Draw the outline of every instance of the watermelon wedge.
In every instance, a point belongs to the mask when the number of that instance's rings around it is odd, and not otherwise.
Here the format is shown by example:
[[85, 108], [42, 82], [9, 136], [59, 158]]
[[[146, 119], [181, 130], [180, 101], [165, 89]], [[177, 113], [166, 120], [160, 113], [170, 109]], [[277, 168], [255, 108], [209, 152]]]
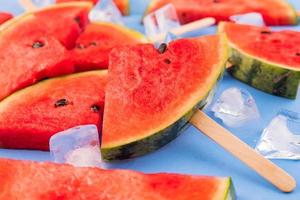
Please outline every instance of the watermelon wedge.
[[247, 25], [243, 25], [226, 22], [219, 24], [219, 32], [226, 34], [229, 45], [231, 48], [231, 56], [229, 60], [232, 66], [229, 68], [229, 72], [236, 78], [254, 87], [266, 92], [276, 95], [293, 99], [296, 98], [300, 77], [300, 47], [296, 44], [300, 44], [300, 32], [292, 31], [273, 31], [267, 27], [259, 27]]
[[20, 161], [5, 159], [0, 159], [0, 195], [1, 199], [17, 199], [44, 200], [65, 199], [80, 200], [84, 199], [95, 200], [119, 200], [123, 199], [138, 200], [194, 200], [198, 199], [205, 200], [234, 200], [235, 196], [233, 186], [230, 178], [225, 178], [201, 176], [182, 175], [162, 173], [158, 174], [143, 174], [138, 172], [122, 170], [104, 170], [96, 168], [77, 168], [67, 165], [60, 165], [52, 163], [41, 163], [26, 161]]
[[93, 71], [75, 74], [46, 80], [40, 82], [17, 92], [0, 102], [0, 148], [28, 149], [49, 150], [49, 140], [52, 135], [63, 130], [80, 125], [93, 124], [97, 125], [99, 130], [101, 130], [103, 109], [104, 105], [104, 91], [107, 79], [107, 73], [104, 69], [103, 71]]
[[[116, 5], [120, 11], [121, 11], [122, 15], [129, 15], [130, 13], [130, 4], [129, 0], [113, 0]], [[82, 1], [93, 2], [91, 3], [95, 4], [100, 0], [56, 0], [57, 3], [67, 2], [78, 1]]]
[[0, 101], [14, 92], [27, 86], [31, 85], [44, 78], [53, 77], [74, 72], [74, 66], [69, 53], [65, 47], [70, 47], [74, 46], [77, 38], [81, 32], [87, 18], [88, 12], [91, 7], [91, 3], [84, 3], [68, 3], [49, 7], [35, 13], [24, 14], [23, 16], [17, 17], [4, 24], [0, 28]]
[[106, 90], [102, 145], [102, 155], [105, 160], [124, 159], [139, 156], [159, 148], [174, 139], [187, 124], [195, 108], [203, 106], [206, 98], [223, 72], [224, 66], [227, 59], [227, 49], [224, 41], [219, 36], [208, 36], [192, 39], [182, 39], [171, 42], [168, 46], [163, 43], [158, 50], [149, 44], [116, 48], [110, 53], [109, 80]]
[[298, 23], [298, 18], [296, 12], [293, 8], [287, 1], [283, 0], [152, 0], [148, 8], [147, 13], [153, 12], [168, 3], [172, 3], [175, 7], [179, 16], [180, 21], [183, 23], [188, 23], [202, 18], [209, 17], [213, 17], [218, 21], [228, 21], [230, 16], [238, 14], [242, 14], [252, 12], [258, 12], [262, 14], [265, 21], [267, 25], [293, 25]]
[[9, 20], [14, 17], [13, 16], [13, 15], [9, 13], [5, 12], [0, 12], [0, 25]]
[[142, 43], [147, 41], [143, 35], [135, 31], [115, 24], [102, 22], [93, 22], [87, 26], [85, 30], [79, 37], [76, 42], [76, 47], [71, 54], [77, 71], [84, 71], [96, 69], [104, 69], [108, 68], [109, 60], [109, 54], [112, 49], [117, 46], [135, 44]]

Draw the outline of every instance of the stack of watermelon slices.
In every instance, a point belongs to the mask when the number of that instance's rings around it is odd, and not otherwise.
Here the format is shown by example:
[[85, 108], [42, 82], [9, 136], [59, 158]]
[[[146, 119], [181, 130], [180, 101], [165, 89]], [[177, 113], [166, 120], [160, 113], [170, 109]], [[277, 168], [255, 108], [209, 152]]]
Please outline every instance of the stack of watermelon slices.
[[[106, 160], [123, 159], [139, 156], [163, 146], [177, 136], [186, 126], [188, 121], [195, 109], [203, 106], [206, 102], [206, 98], [222, 74], [227, 58], [227, 48], [223, 39], [218, 36], [209, 36], [200, 38], [176, 40], [168, 45], [162, 44], [157, 50], [150, 44], [128, 45], [146, 42], [143, 37], [136, 33], [114, 25], [95, 23], [88, 24], [87, 15], [92, 5], [88, 3], [64, 3], [18, 17], [3, 24], [0, 29], [0, 45], [7, 48], [1, 48], [0, 81], [1, 90], [0, 115], [0, 146], [4, 148], [33, 149], [48, 150], [48, 140], [55, 133], [77, 125], [96, 124], [101, 131], [102, 125], [102, 117], [104, 112], [103, 139], [103, 155]], [[128, 171], [105, 171], [94, 169], [77, 169], [67, 166], [16, 161], [1, 159], [0, 164], [1, 189], [0, 196], [6, 199], [17, 198], [26, 194], [29, 199], [75, 198], [81, 195], [89, 199], [102, 199], [110, 195], [111, 199], [122, 199], [130, 193], [134, 199], [152, 199], [153, 195], [157, 195], [157, 199], [234, 199], [230, 179], [186, 176], [168, 174], [144, 175]], [[115, 45], [120, 43], [111, 53], [108, 72], [102, 68], [107, 68], [108, 54]], [[34, 186], [40, 187], [46, 178], [48, 184], [44, 185], [42, 191]], [[132, 194], [132, 188], [139, 187], [140, 192]], [[113, 179], [117, 185], [110, 185]], [[215, 59], [207, 59], [213, 54]], [[41, 24], [46, 18], [48, 23]], [[94, 54], [100, 55], [100, 60]], [[104, 188], [107, 193], [103, 192], [99, 195]], [[108, 30], [111, 35], [105, 34]], [[81, 59], [86, 56], [86, 60]]]
[[[0, 46], [9, 46], [8, 50], [2, 49], [0, 81], [0, 86], [5, 89], [0, 92], [1, 101], [0, 106], [0, 141], [1, 147], [8, 148], [48, 150], [49, 146], [48, 142], [50, 137], [57, 132], [79, 125], [94, 124], [101, 130], [102, 126], [102, 115], [105, 111], [102, 150], [105, 160], [124, 159], [141, 155], [159, 148], [175, 138], [186, 126], [195, 109], [202, 106], [206, 103], [205, 99], [221, 75], [227, 58], [227, 49], [222, 38], [215, 36], [191, 39], [184, 39], [172, 42], [168, 46], [164, 44], [157, 50], [150, 44], [116, 48], [117, 46], [141, 43], [146, 41], [140, 34], [115, 25], [99, 23], [88, 23], [87, 16], [92, 4], [84, 2], [59, 4], [13, 19], [1, 26]], [[110, 58], [109, 79], [106, 72], [96, 70], [108, 68], [108, 55], [112, 47], [116, 47]], [[104, 108], [104, 94], [107, 78], [108, 82]], [[44, 26], [39, 25], [40, 20], [48, 19]], [[213, 60], [207, 59], [211, 55], [215, 55]], [[19, 51], [28, 53], [19, 55]], [[69, 75], [77, 72], [83, 72], [78, 74]], [[91, 70], [97, 71], [84, 72]]]

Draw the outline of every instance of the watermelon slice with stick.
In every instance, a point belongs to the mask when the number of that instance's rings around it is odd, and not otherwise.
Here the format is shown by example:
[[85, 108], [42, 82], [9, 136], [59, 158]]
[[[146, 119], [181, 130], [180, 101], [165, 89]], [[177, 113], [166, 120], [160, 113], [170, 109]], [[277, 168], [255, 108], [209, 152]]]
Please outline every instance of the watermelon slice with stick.
[[155, 0], [151, 1], [147, 11], [149, 13], [154, 11], [171, 2], [175, 7], [182, 23], [188, 23], [202, 18], [209, 17], [214, 17], [218, 21], [228, 21], [230, 16], [239, 14], [243, 14], [251, 12], [256, 12], [261, 13], [267, 25], [294, 25], [298, 23], [298, 17], [296, 12], [293, 8], [287, 1], [283, 0]]
[[40, 80], [74, 72], [74, 67], [69, 53], [66, 48], [74, 46], [76, 40], [86, 23], [88, 13], [91, 7], [91, 3], [84, 3], [67, 3], [49, 7], [34, 13], [28, 13], [9, 21], [0, 27], [0, 100], [1, 100], [16, 91], [25, 87], [33, 84]]
[[104, 91], [107, 80], [107, 70], [101, 71], [93, 71], [75, 74], [46, 80], [40, 82], [17, 92], [5, 99], [0, 104], [0, 148], [30, 149], [49, 150], [49, 138], [56, 133], [72, 127], [80, 125], [95, 124], [101, 133], [103, 108], [104, 106]]
[[99, 22], [93, 22], [87, 26], [85, 30], [79, 37], [76, 42], [76, 46], [74, 50], [72, 50], [71, 55], [75, 65], [77, 71], [84, 71], [96, 69], [104, 69], [108, 68], [109, 60], [109, 54], [111, 50], [115, 47], [123, 45], [131, 45], [148, 42], [147, 41], [144, 36], [138, 32], [121, 26], [116, 24], [111, 23]]
[[225, 43], [220, 37], [214, 36], [207, 36], [205, 37], [190, 39], [182, 39], [171, 42], [169, 45], [163, 44], [157, 50], [150, 44], [115, 48], [110, 55], [109, 80], [106, 92], [102, 144], [102, 153], [105, 160], [124, 159], [139, 156], [159, 148], [174, 139], [186, 126], [194, 110], [206, 104], [206, 98], [222, 74], [227, 57], [227, 51]]
[[300, 43], [300, 32], [287, 30], [279, 31], [274, 31], [267, 27], [260, 27], [223, 22], [219, 26], [219, 32], [226, 34], [228, 43], [231, 48], [231, 55], [229, 59], [231, 66], [228, 70], [234, 77], [254, 87], [266, 92], [276, 95], [292, 99], [296, 98], [300, 77], [300, 47], [296, 45]]
[[113, 200], [127, 199], [136, 200], [183, 200], [187, 199], [216, 200], [235, 200], [235, 195], [232, 183], [230, 178], [184, 175], [163, 173], [155, 174], [143, 174], [138, 172], [125, 170], [104, 170], [96, 168], [77, 168], [67, 165], [60, 165], [52, 163], [39, 163], [27, 161], [20, 161], [5, 159], [0, 159], [0, 197], [3, 199], [25, 199], [36, 200], [71, 199], [78, 200], [82, 199], [97, 200], [102, 200], [106, 199]]
[[0, 12], [0, 25], [9, 20], [14, 17], [13, 16], [13, 15], [9, 13], [5, 12]]
[[[123, 16], [124, 15], [129, 15], [130, 13], [130, 4], [129, 0], [113, 0], [113, 1], [121, 12]], [[78, 1], [82, 1], [93, 2], [91, 3], [95, 4], [99, 2], [99, 0], [56, 0], [57, 3], [67, 2]]]

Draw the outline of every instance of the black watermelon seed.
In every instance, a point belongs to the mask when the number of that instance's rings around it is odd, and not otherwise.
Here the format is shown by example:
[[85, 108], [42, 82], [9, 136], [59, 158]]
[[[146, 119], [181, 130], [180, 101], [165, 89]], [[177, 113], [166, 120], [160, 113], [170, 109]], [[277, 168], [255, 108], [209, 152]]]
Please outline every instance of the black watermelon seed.
[[213, 3], [220, 3], [220, 0], [213, 0]]
[[81, 24], [81, 18], [78, 16], [73, 19], [79, 24]]
[[39, 41], [37, 41], [33, 43], [32, 48], [40, 48], [44, 46], [44, 43]]
[[93, 42], [90, 42], [89, 45], [92, 46], [97, 46], [97, 44], [94, 40]]
[[61, 99], [55, 102], [55, 107], [62, 107], [68, 105], [69, 103], [67, 99]]
[[92, 111], [96, 113], [98, 113], [100, 111], [100, 107], [97, 105], [92, 105], [91, 108]]
[[296, 56], [300, 56], [300, 53], [298, 52], [297, 51]]
[[164, 59], [164, 62], [167, 64], [171, 64], [171, 61], [168, 59]]
[[42, 81], [49, 79], [49, 77], [44, 77], [39, 80]]
[[162, 54], [167, 50], [167, 44], [166, 43], [162, 43], [162, 45], [161, 43], [158, 49], [158, 51], [161, 55]]
[[273, 32], [269, 31], [261, 31], [261, 34], [271, 34]]

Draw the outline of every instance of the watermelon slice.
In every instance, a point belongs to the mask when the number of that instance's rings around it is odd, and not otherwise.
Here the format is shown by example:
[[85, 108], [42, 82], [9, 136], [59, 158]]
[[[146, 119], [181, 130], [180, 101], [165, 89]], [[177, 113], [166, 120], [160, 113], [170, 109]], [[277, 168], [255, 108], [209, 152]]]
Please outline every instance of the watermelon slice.
[[93, 124], [97, 125], [99, 130], [101, 130], [104, 99], [104, 90], [107, 79], [107, 72], [105, 71], [93, 71], [75, 74], [62, 77], [45, 80], [32, 86], [26, 88], [15, 93], [4, 100], [0, 104], [0, 148], [30, 149], [49, 150], [49, 140], [52, 135], [63, 130], [80, 125]]
[[27, 161], [20, 161], [5, 159], [0, 159], [0, 195], [1, 199], [19, 199], [42, 200], [67, 199], [80, 200], [84, 199], [95, 200], [105, 200], [103, 199], [116, 200], [126, 199], [135, 200], [197, 200], [234, 200], [235, 196], [233, 186], [230, 178], [225, 178], [201, 176], [182, 175], [162, 173], [158, 174], [143, 174], [138, 172], [122, 170], [104, 170], [96, 168], [77, 168], [67, 165], [60, 165], [52, 163], [39, 163]]
[[[120, 11], [121, 11], [122, 15], [129, 15], [130, 13], [130, 4], [129, 0], [113, 0], [116, 5]], [[78, 1], [82, 1], [93, 2], [91, 3], [95, 4], [100, 0], [56, 0], [57, 3], [67, 2]]]
[[105, 160], [124, 159], [138, 156], [157, 149], [174, 139], [187, 124], [195, 108], [203, 106], [206, 97], [212, 89], [223, 72], [224, 66], [227, 59], [227, 49], [224, 41], [219, 36], [208, 36], [192, 39], [182, 39], [172, 42], [168, 45], [162, 44], [158, 50], [149, 44], [116, 48], [110, 53], [109, 80], [106, 92], [102, 144], [102, 153]]
[[230, 46], [232, 51], [230, 60], [229, 60], [232, 66], [228, 71], [236, 78], [254, 87], [269, 93], [293, 99], [296, 98], [300, 77], [300, 47], [296, 44], [300, 44], [300, 33], [295, 31], [273, 31], [266, 27], [259, 27], [247, 25], [243, 25], [226, 22], [220, 24], [219, 31], [226, 34]]
[[0, 101], [15, 91], [30, 85], [42, 79], [49, 77], [53, 77], [74, 72], [74, 67], [69, 53], [62, 44], [68, 47], [74, 46], [75, 42], [81, 31], [81, 29], [78, 23], [79, 22], [84, 26], [88, 12], [91, 7], [91, 3], [68, 3], [46, 8], [33, 14], [26, 14], [20, 17], [17, 17], [4, 24], [0, 28]]
[[13, 16], [13, 15], [9, 13], [5, 12], [0, 12], [0, 25], [9, 20], [14, 17]]
[[296, 13], [292, 6], [284, 0], [153, 0], [150, 4], [147, 11], [148, 13], [152, 12], [168, 3], [172, 3], [175, 7], [182, 23], [188, 23], [202, 18], [209, 17], [213, 17], [218, 21], [228, 21], [230, 16], [238, 14], [242, 14], [252, 12], [258, 12], [262, 14], [266, 24], [271, 25], [293, 25], [298, 23], [298, 18]]
[[116, 46], [134, 44], [145, 42], [148, 42], [143, 35], [133, 30], [114, 24], [110, 23], [99, 22], [95, 22], [88, 25], [85, 30], [83, 34], [81, 34], [77, 40], [76, 44], [76, 48], [72, 52], [72, 57], [77, 71], [85, 71], [89, 70], [98, 69], [108, 68], [109, 56], [110, 51]]

